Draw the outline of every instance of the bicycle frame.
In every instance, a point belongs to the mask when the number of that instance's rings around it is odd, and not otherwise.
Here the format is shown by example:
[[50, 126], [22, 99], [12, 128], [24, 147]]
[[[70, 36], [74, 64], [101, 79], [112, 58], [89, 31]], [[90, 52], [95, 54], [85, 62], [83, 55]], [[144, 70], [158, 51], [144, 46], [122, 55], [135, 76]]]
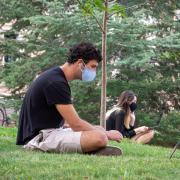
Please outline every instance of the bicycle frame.
[[175, 145], [173, 150], [169, 158], [171, 159], [173, 156], [173, 155], [177, 149], [180, 144], [180, 141], [178, 141], [176, 145]]
[[1, 103], [0, 106], [0, 112], [2, 116], [1, 122], [1, 126], [8, 125], [8, 119], [6, 110], [5, 105]]

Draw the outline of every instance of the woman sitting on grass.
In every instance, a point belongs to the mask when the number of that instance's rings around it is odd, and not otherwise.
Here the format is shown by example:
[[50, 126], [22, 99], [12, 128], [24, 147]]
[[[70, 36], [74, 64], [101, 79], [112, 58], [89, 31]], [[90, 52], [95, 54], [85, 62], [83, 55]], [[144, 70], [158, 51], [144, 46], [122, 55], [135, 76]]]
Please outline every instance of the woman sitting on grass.
[[149, 128], [145, 126], [137, 127], [139, 128], [134, 128], [135, 120], [135, 114], [134, 112], [137, 107], [136, 101], [137, 103], [137, 98], [133, 92], [131, 91], [125, 91], [120, 95], [118, 103], [113, 109], [109, 110], [106, 114], [106, 129], [109, 130], [118, 130], [123, 136], [127, 138], [131, 138], [133, 140], [138, 143], [142, 143], [144, 144], [150, 142], [150, 141], [154, 136], [154, 131]]

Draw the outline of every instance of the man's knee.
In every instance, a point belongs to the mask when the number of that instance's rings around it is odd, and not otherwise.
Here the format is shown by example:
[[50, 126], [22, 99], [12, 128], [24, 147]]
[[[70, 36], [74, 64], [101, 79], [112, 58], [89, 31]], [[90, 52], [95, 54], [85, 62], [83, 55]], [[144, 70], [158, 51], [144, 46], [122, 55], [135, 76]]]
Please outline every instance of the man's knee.
[[108, 141], [108, 139], [105, 133], [101, 131], [95, 130], [91, 131], [83, 131], [81, 137], [81, 146], [83, 151], [86, 152], [95, 150], [99, 148], [104, 147], [107, 145]]
[[100, 131], [97, 131], [96, 134], [95, 138], [96, 136], [96, 142], [98, 147], [105, 147], [107, 145], [108, 141], [108, 139], [105, 133]]

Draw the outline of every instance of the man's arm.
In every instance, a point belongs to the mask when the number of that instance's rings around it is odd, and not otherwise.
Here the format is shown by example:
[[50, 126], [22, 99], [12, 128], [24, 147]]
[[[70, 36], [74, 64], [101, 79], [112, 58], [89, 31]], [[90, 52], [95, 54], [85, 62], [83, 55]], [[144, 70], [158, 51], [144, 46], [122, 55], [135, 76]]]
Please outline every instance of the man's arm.
[[99, 130], [104, 132], [107, 136], [109, 140], [112, 140], [120, 142], [121, 141], [123, 137], [122, 136], [119, 132], [114, 130], [110, 131], [105, 131], [105, 129], [101, 127], [96, 127], [85, 121], [81, 119], [80, 118], [77, 113], [75, 109], [72, 104], [67, 104], [69, 105], [56, 105], [56, 107], [58, 111], [62, 116], [64, 119], [66, 123], [68, 123], [71, 128], [75, 131], [84, 131]]
[[77, 113], [75, 109], [72, 104], [63, 105], [59, 104], [58, 105], [57, 103], [56, 108], [60, 114], [61, 114], [64, 119], [74, 131], [86, 131], [95, 130], [96, 128], [89, 123], [81, 119], [80, 118]]

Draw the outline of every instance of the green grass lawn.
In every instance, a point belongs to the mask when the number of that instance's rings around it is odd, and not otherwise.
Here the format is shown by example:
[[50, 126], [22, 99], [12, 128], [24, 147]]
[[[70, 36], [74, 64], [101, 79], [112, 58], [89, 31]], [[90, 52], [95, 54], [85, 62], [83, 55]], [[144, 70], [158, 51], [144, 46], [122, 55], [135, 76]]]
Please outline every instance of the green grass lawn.
[[180, 150], [177, 150], [172, 159], [170, 161], [169, 156], [172, 151], [172, 149], [153, 146], [136, 144], [126, 140], [119, 144], [117, 143], [110, 143], [122, 148], [124, 153], [123, 156], [115, 157], [103, 157], [91, 155], [69, 154], [54, 154], [38, 152], [28, 152], [19, 147], [15, 145], [16, 134], [17, 130], [16, 128], [0, 128], [0, 179], [70, 179], [132, 179], [155, 179], [180, 180]]

